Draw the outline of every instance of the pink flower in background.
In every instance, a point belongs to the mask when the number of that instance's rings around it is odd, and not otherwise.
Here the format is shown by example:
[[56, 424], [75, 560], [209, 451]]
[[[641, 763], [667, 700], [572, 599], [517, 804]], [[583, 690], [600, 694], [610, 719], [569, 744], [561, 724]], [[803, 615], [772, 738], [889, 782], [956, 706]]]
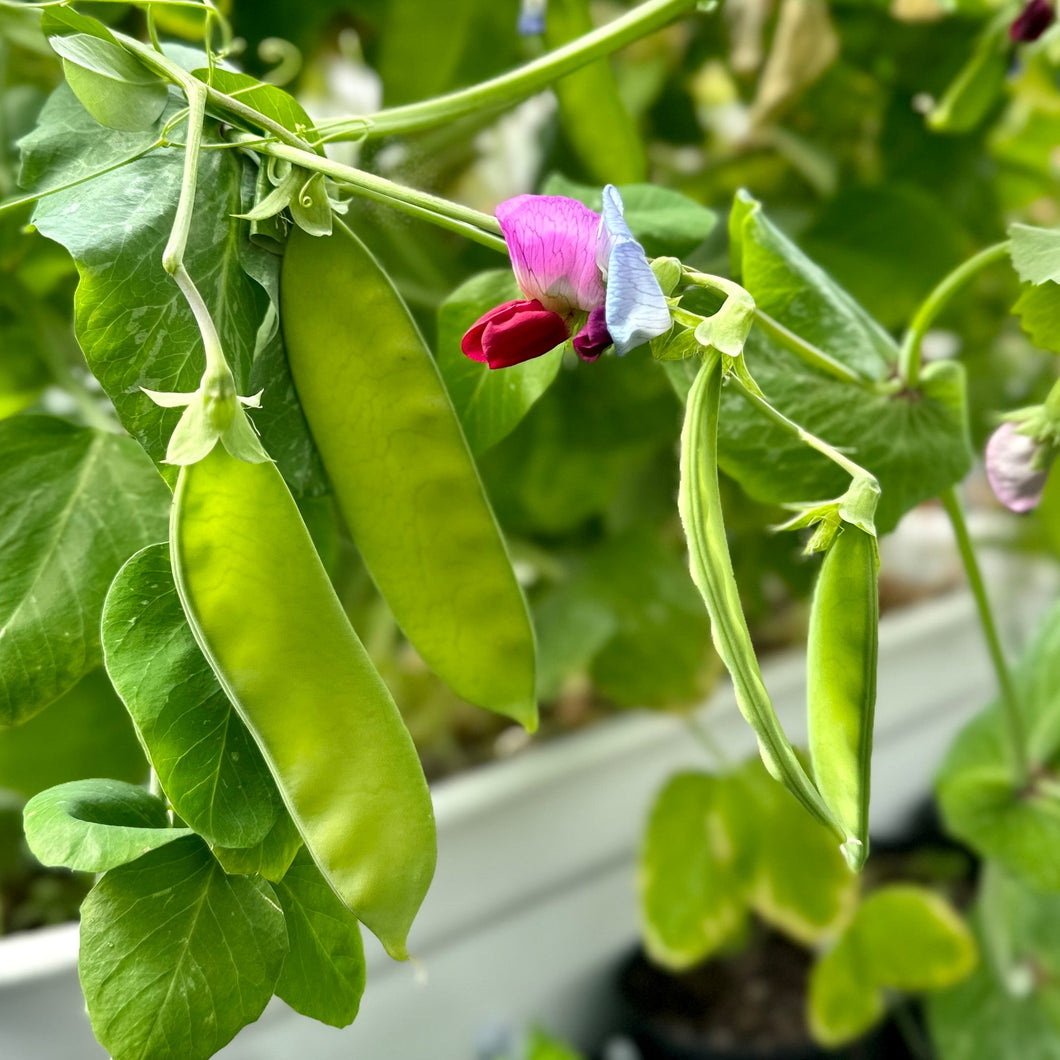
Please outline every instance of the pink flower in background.
[[1031, 510], [1039, 503], [1049, 471], [1049, 461], [1044, 445], [1033, 438], [1020, 432], [1015, 422], [1003, 422], [991, 436], [986, 445], [985, 458], [986, 474], [992, 490], [1000, 502], [1012, 511], [1023, 513]]
[[572, 336], [574, 349], [584, 361], [595, 361], [612, 343], [620, 356], [671, 327], [669, 308], [644, 253], [622, 219], [622, 203], [616, 188], [605, 186], [603, 217], [579, 201], [561, 196], [521, 195], [499, 204], [496, 213], [509, 250], [516, 279], [525, 298], [500, 305], [480, 318], [463, 337], [462, 348], [466, 356], [495, 368], [508, 367], [544, 354]]

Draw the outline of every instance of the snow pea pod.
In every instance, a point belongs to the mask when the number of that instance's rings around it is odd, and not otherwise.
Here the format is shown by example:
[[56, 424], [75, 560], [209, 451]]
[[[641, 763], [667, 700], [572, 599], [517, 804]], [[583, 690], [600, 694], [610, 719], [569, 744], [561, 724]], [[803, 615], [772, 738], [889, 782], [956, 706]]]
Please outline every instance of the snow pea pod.
[[371, 574], [402, 629], [430, 667], [462, 697], [475, 704], [508, 715], [532, 731], [537, 722], [534, 637], [525, 601], [457, 418], [430, 352], [398, 292], [371, 253], [349, 229], [338, 222], [331, 237], [315, 238], [293, 229], [287, 244], [281, 278], [281, 317], [290, 366], [300, 401], [348, 527]]
[[868, 854], [868, 816], [878, 643], [878, 551], [876, 537], [851, 524], [844, 524], [826, 552], [814, 593], [809, 624], [807, 705], [810, 753], [815, 781], [827, 805], [856, 843], [845, 845], [844, 852], [855, 869], [860, 868]]
[[305, 845], [333, 889], [396, 959], [406, 958], [406, 935], [433, 875], [436, 853], [434, 823], [430, 796], [414, 746], [395, 705], [342, 610], [293, 499], [274, 464], [241, 462], [218, 446], [202, 462], [180, 469], [171, 523], [171, 553], [176, 587], [196, 640], [261, 749]]
[[689, 548], [691, 575], [705, 602], [710, 617], [713, 644], [731, 676], [739, 709], [757, 736], [761, 756], [769, 772], [786, 787], [814, 817], [835, 831], [842, 840], [847, 838], [803, 768], [784, 733], [764, 684], [743, 612], [726, 539], [717, 474], [717, 436], [723, 372], [719, 353], [708, 351], [688, 394], [682, 438], [678, 505]]

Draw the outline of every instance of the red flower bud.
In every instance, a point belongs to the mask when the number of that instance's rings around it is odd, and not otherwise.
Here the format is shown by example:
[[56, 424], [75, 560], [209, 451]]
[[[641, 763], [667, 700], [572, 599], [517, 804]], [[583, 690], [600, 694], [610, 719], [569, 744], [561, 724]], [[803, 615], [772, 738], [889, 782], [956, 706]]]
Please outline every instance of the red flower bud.
[[495, 307], [478, 320], [464, 335], [461, 345], [462, 350], [470, 359], [487, 364], [492, 369], [509, 367], [543, 355], [569, 338], [569, 328], [561, 316], [544, 308], [537, 300], [515, 300]]

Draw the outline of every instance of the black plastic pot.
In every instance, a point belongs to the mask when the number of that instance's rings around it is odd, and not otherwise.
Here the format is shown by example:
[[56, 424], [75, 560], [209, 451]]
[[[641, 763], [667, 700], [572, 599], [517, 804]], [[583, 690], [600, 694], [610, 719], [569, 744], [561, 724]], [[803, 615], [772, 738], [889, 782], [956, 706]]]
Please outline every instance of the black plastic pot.
[[[802, 1018], [809, 955], [773, 932], [764, 932], [751, 950], [729, 960], [718, 960], [684, 975], [672, 975], [651, 965], [640, 949], [624, 962], [619, 972], [618, 985], [623, 1007], [622, 1033], [635, 1043], [643, 1060], [917, 1060], [894, 1025], [887, 1022], [864, 1039], [837, 1051], [826, 1051], [811, 1040]], [[758, 974], [779, 968], [785, 979], [772, 1006], [768, 997], [760, 997], [762, 1027], [731, 1029], [704, 1018], [711, 1010], [711, 979], [715, 979], [716, 999], [723, 1006], [731, 1005], [733, 991], [755, 990], [758, 979], [746, 979], [748, 965], [758, 965]], [[793, 1014], [792, 1003], [799, 1007]]]

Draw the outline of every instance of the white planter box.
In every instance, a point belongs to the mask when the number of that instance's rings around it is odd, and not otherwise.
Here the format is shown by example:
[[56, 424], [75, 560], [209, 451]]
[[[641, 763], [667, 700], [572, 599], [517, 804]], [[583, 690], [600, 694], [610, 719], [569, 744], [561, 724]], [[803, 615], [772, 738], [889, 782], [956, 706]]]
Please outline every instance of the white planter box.
[[[367, 934], [368, 985], [357, 1023], [341, 1032], [306, 1020], [277, 1001], [220, 1054], [226, 1060], [288, 1060], [299, 1055], [319, 1060], [474, 1060], [481, 1044], [506, 1025], [520, 1029], [538, 1021], [588, 1048], [607, 1027], [608, 976], [638, 937], [632, 867], [642, 823], [654, 793], [674, 770], [711, 766], [680, 720], [664, 715], [630, 714], [434, 786], [439, 836], [438, 872], [409, 941], [416, 962], [396, 965]], [[882, 624], [872, 820], [877, 837], [895, 835], [928, 791], [933, 771], [954, 733], [993, 696], [995, 687], [970, 596], [960, 592], [885, 618]], [[76, 976], [77, 927], [70, 925], [0, 940], [0, 1056], [5, 1060], [88, 1060], [105, 1055], [91, 1035]], [[1051, 567], [1006, 562], [992, 581], [1007, 641], [1018, 645], [1054, 591]], [[764, 675], [785, 726], [795, 742], [804, 739], [804, 662], [801, 652], [770, 658]], [[753, 751], [754, 742], [725, 685], [701, 711], [721, 747], [735, 760]]]

